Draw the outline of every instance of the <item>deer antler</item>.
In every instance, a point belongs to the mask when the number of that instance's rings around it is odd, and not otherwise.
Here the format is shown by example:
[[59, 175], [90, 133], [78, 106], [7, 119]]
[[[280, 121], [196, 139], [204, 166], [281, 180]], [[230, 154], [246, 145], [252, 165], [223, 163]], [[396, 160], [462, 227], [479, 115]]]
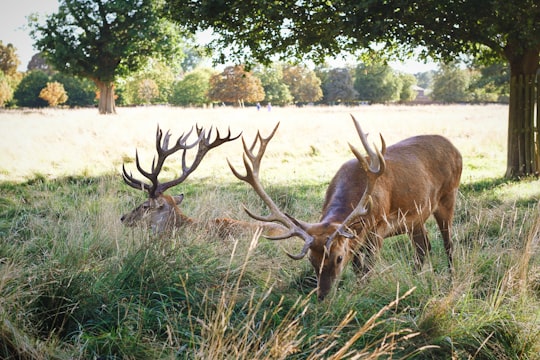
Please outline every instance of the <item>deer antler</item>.
[[[196, 126], [196, 130], [198, 137], [196, 141], [191, 144], [185, 144], [193, 131], [193, 127], [187, 134], [182, 134], [178, 139], [173, 147], [169, 148], [169, 141], [171, 136], [170, 131], [166, 131], [165, 137], [158, 124], [156, 134], [156, 150], [158, 155], [157, 162], [155, 156], [152, 162], [151, 172], [147, 172], [141, 167], [138, 154], [136, 150], [136, 167], [141, 174], [150, 181], [152, 185], [150, 185], [133, 177], [131, 173], [128, 174], [123, 164], [123, 178], [127, 185], [140, 190], [146, 190], [151, 198], [155, 198], [162, 194], [168, 189], [181, 183], [196, 169], [208, 151], [226, 142], [237, 139], [241, 134], [231, 138], [230, 127], [227, 136], [221, 138], [219, 132], [216, 128], [216, 138], [211, 143], [210, 141], [212, 134], [212, 126], [206, 135], [205, 130]], [[158, 179], [159, 174], [167, 157], [180, 150], [183, 150], [182, 157], [182, 175], [175, 179], [161, 184]], [[186, 158], [187, 150], [194, 148], [198, 146], [197, 153], [191, 165], [187, 167]]]
[[332, 235], [328, 238], [326, 246], [329, 250], [331, 243], [337, 234], [346, 233], [345, 229], [351, 224], [353, 220], [360, 216], [364, 216], [369, 214], [373, 203], [371, 194], [372, 194], [376, 180], [383, 174], [386, 168], [386, 163], [384, 158], [384, 154], [386, 151], [386, 145], [383, 137], [380, 134], [381, 144], [381, 151], [377, 148], [373, 149], [368, 143], [366, 135], [362, 130], [360, 125], [353, 115], [351, 115], [356, 129], [364, 148], [369, 156], [370, 163], [368, 163], [364, 156], [360, 153], [356, 147], [349, 143], [349, 147], [360, 163], [366, 173], [367, 179], [367, 183], [366, 188], [362, 196], [357, 205]]
[[[260, 163], [269, 142], [275, 134], [279, 126], [279, 122], [271, 133], [267, 138], [263, 138], [258, 131], [252, 145], [248, 148], [243, 136], [242, 141], [244, 150], [243, 159], [246, 175], [241, 175], [232, 165], [228, 159], [229, 166], [234, 175], [239, 179], [249, 184], [255, 191], [267, 206], [270, 210], [270, 214], [266, 216], [256, 215], [246, 208], [244, 208], [248, 215], [257, 220], [265, 222], [277, 222], [285, 226], [289, 231], [283, 235], [272, 237], [265, 237], [270, 240], [280, 240], [289, 238], [295, 236], [301, 237], [305, 242], [301, 251], [298, 255], [294, 255], [287, 253], [287, 255], [296, 260], [303, 258], [307, 253], [314, 240], [312, 236], [307, 233], [301, 223], [291, 216], [281, 211], [262, 187], [259, 176]], [[259, 149], [257, 155], [253, 152], [258, 143]]]

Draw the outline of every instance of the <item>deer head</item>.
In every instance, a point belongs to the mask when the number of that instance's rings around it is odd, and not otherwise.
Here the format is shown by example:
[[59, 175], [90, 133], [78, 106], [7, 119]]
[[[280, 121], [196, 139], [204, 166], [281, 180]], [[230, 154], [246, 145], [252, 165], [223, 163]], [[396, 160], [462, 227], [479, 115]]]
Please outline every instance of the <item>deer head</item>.
[[[351, 207], [350, 203], [339, 205], [348, 209], [346, 218], [333, 221], [323, 220], [317, 223], [310, 223], [301, 221], [288, 214], [282, 212], [265, 191], [259, 179], [260, 164], [267, 146], [279, 127], [279, 122], [267, 138], [263, 138], [259, 132], [249, 148], [242, 137], [244, 151], [243, 159], [246, 175], [241, 174], [229, 163], [230, 168], [235, 176], [251, 186], [270, 210], [270, 214], [266, 216], [259, 216], [246, 209], [249, 216], [259, 221], [279, 223], [288, 229], [288, 232], [276, 237], [266, 237], [271, 240], [280, 240], [295, 237], [303, 238], [304, 244], [299, 254], [287, 254], [293, 259], [298, 260], [304, 258], [309, 252], [309, 259], [317, 275], [318, 281], [318, 297], [322, 300], [328, 293], [332, 285], [342, 272], [353, 252], [352, 241], [357, 238], [352, 225], [362, 221], [370, 216], [372, 205], [371, 196], [377, 180], [385, 172], [385, 160], [383, 155], [385, 151], [385, 143], [381, 135], [382, 150], [374, 150], [368, 145], [367, 137], [354, 117], [352, 118], [363, 145], [369, 156], [369, 162], [354, 146], [350, 145], [351, 150], [358, 160], [364, 174], [362, 178], [362, 194]], [[258, 145], [258, 153], [254, 152]]]
[[[230, 128], [226, 137], [221, 137], [219, 131], [216, 129], [216, 138], [211, 142], [212, 128], [207, 133], [203, 128], [195, 127], [197, 139], [190, 143], [186, 143], [193, 132], [193, 128], [186, 134], [182, 134], [170, 148], [169, 143], [171, 135], [168, 130], [164, 135], [158, 124], [156, 135], [156, 141], [157, 161], [154, 156], [150, 172], [143, 169], [140, 164], [138, 153], [136, 150], [136, 166], [141, 175], [151, 182], [149, 183], [135, 179], [132, 174], [127, 172], [124, 164], [122, 170], [123, 178], [126, 184], [136, 189], [146, 191], [148, 195], [148, 199], [133, 210], [121, 217], [122, 223], [127, 226], [144, 226], [150, 228], [154, 233], [159, 233], [194, 222], [194, 220], [183, 214], [179, 207], [184, 197], [183, 193], [175, 196], [164, 194], [165, 191], [185, 181], [190, 174], [197, 168], [206, 154], [212, 149], [229, 141], [237, 139], [240, 134], [232, 138]], [[178, 177], [166, 182], [160, 182], [158, 177], [167, 158], [178, 151], [182, 151], [182, 174]], [[187, 151], [196, 147], [198, 148], [191, 166], [187, 164]]]

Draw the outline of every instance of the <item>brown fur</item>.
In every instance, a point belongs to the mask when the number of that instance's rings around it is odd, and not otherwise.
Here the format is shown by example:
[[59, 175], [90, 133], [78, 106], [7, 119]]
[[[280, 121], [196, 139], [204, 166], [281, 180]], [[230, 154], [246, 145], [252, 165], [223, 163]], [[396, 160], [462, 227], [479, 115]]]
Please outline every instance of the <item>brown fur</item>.
[[350, 213], [359, 201], [365, 189], [368, 175], [357, 159], [350, 160], [341, 167], [332, 180], [328, 188], [320, 222], [309, 226], [306, 231], [315, 238], [309, 252], [309, 258], [317, 273], [319, 281], [319, 298], [324, 298], [348, 261], [352, 259], [358, 270], [366, 272], [372, 267], [373, 257], [382, 245], [383, 239], [394, 235], [406, 233], [410, 236], [416, 251], [415, 266], [420, 267], [430, 249], [430, 243], [424, 223], [432, 213], [440, 229], [449, 263], [452, 267], [452, 250], [451, 229], [457, 192], [462, 169], [462, 159], [458, 150], [444, 137], [436, 135], [425, 135], [406, 139], [388, 148], [384, 156], [386, 164], [385, 172], [376, 180], [372, 195], [373, 204], [368, 215], [361, 217], [348, 227], [356, 234], [352, 240], [338, 234], [332, 243], [329, 251], [325, 253], [326, 241]]
[[270, 236], [280, 235], [287, 230], [285, 228], [277, 224], [258, 222], [250, 222], [226, 218], [220, 218], [212, 219], [206, 223], [198, 221], [184, 214], [179, 207], [183, 199], [183, 195], [174, 196], [163, 194], [156, 198], [147, 200], [128, 213], [122, 216], [121, 220], [123, 224], [130, 227], [139, 226], [143, 226], [147, 227], [157, 234], [169, 233], [176, 229], [186, 226], [202, 227], [217, 234], [222, 238], [229, 236], [237, 236], [249, 231], [254, 231], [261, 226], [264, 234]]

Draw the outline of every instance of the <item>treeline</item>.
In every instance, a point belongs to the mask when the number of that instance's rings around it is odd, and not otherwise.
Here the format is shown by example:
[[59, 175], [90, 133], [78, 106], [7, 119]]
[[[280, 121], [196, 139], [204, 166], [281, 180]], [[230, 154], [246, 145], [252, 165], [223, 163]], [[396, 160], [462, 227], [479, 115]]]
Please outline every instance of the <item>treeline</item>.
[[[181, 66], [171, 66], [152, 60], [144, 69], [125, 78], [118, 79], [115, 84], [116, 104], [127, 106], [157, 104], [167, 104], [178, 106], [200, 107], [221, 104], [240, 106], [259, 104], [286, 105], [320, 104], [331, 105], [339, 104], [406, 103], [462, 103], [509, 102], [509, 70], [503, 65], [461, 67], [456, 64], [441, 64], [438, 70], [415, 74], [401, 73], [384, 64], [359, 64], [343, 67], [320, 66], [313, 69], [300, 65], [277, 63], [266, 67], [258, 66], [248, 69], [241, 65], [225, 67], [222, 71], [201, 65], [203, 59], [195, 58]], [[2, 72], [0, 76], [0, 106], [12, 108], [20, 107], [35, 108], [50, 106], [83, 107], [96, 106], [99, 96], [96, 86], [92, 81], [62, 74], [51, 69], [38, 54], [33, 57], [24, 73], [16, 71], [17, 58], [11, 45], [3, 46], [0, 42]]]

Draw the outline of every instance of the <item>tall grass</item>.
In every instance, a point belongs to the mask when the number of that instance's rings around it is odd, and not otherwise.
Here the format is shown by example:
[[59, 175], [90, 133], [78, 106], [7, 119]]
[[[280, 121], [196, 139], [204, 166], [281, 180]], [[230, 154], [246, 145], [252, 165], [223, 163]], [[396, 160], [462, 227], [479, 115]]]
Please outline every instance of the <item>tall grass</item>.
[[[72, 175], [60, 173], [27, 175], [2, 161], [5, 179], [0, 184], [0, 358], [11, 359], [482, 359], [540, 359], [540, 237], [539, 180], [530, 178], [517, 182], [502, 180], [500, 165], [504, 155], [496, 136], [483, 134], [475, 119], [458, 118], [459, 130], [447, 123], [410, 121], [417, 128], [404, 130], [411, 108], [361, 108], [371, 132], [379, 130], [372, 119], [387, 115], [389, 123], [381, 125], [383, 135], [401, 120], [405, 124], [390, 131], [389, 138], [414, 132], [437, 132], [452, 137], [464, 154], [465, 168], [454, 225], [455, 271], [452, 277], [447, 270], [444, 249], [434, 220], [427, 223], [433, 246], [428, 262], [419, 274], [412, 271], [412, 246], [406, 236], [387, 239], [371, 276], [360, 279], [348, 268], [339, 284], [323, 303], [317, 302], [313, 285], [314, 273], [307, 261], [292, 261], [281, 250], [296, 252], [301, 244], [295, 240], [273, 242], [262, 239], [257, 232], [224, 239], [203, 229], [182, 229], [170, 237], [158, 238], [141, 229], [123, 229], [118, 217], [145, 197], [123, 184], [116, 170], [106, 167], [99, 171], [74, 170]], [[284, 210], [308, 221], [317, 221], [326, 185], [341, 162], [350, 156], [344, 144], [348, 140], [325, 122], [349, 115], [344, 111], [318, 110], [282, 110], [281, 126], [263, 163], [263, 179], [269, 192]], [[262, 213], [265, 209], [253, 192], [223, 170], [225, 156], [234, 162], [240, 160], [241, 149], [235, 144], [213, 155], [178, 191], [186, 194], [183, 210], [198, 220], [222, 216], [246, 219], [241, 204]], [[126, 151], [94, 142], [98, 152], [131, 158], [135, 145], [151, 157], [155, 120], [141, 126], [148, 132]], [[78, 112], [43, 113], [33, 120], [65, 123]], [[258, 120], [262, 129], [273, 128], [276, 112]], [[453, 114], [497, 111], [497, 108], [466, 107]], [[241, 111], [236, 119], [247, 135], [254, 132]], [[202, 114], [216, 116], [236, 114], [214, 109]], [[420, 107], [413, 113], [420, 118], [434, 110]], [[199, 112], [177, 113], [195, 118]], [[81, 135], [84, 139], [87, 129], [79, 123]], [[31, 146], [40, 148], [39, 135]], [[68, 142], [77, 143], [76, 131]], [[343, 123], [344, 129], [350, 126], [348, 117]]]

